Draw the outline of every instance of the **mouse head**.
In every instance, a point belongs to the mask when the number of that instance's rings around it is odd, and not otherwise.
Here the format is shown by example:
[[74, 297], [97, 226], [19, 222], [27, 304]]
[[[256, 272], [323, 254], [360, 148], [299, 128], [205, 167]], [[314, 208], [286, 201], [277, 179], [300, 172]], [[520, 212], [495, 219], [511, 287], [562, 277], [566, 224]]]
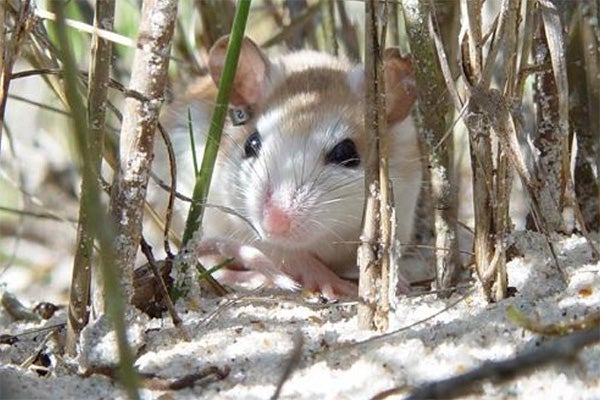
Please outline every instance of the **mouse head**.
[[[233, 185], [232, 207], [250, 220], [261, 235], [261, 239], [278, 246], [290, 248], [310, 248], [318, 243], [341, 243], [356, 240], [360, 230], [364, 193], [363, 158], [367, 151], [364, 124], [364, 71], [362, 66], [355, 66], [344, 60], [313, 51], [302, 51], [278, 58], [270, 58], [250, 39], [245, 38], [242, 45], [238, 67], [233, 84], [231, 103], [251, 110], [251, 118], [234, 137], [237, 145], [229, 147], [224, 167]], [[410, 111], [415, 100], [415, 84], [410, 60], [401, 57], [397, 50], [389, 49], [384, 52], [384, 76], [386, 95], [386, 115], [390, 128], [402, 121]], [[222, 72], [228, 37], [219, 40], [210, 51], [209, 66], [212, 77], [217, 84]]]

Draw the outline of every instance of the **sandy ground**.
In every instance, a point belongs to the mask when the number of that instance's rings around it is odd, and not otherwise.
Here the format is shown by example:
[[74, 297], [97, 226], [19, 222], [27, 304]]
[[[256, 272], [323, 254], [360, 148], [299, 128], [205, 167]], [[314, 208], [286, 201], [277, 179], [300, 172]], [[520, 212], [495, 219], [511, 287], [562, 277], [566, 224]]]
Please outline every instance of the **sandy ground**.
[[[510, 285], [516, 288], [516, 296], [497, 304], [486, 304], [478, 287], [466, 289], [443, 301], [430, 294], [400, 299], [390, 331], [385, 335], [357, 330], [356, 305], [351, 303], [324, 305], [307, 302], [298, 295], [268, 292], [245, 294], [230, 299], [200, 298], [177, 305], [185, 326], [192, 336], [191, 342], [183, 341], [168, 318], [151, 320], [138, 314], [130, 325], [130, 333], [138, 350], [136, 365], [140, 372], [168, 380], [174, 380], [212, 367], [229, 372], [222, 380], [212, 374], [189, 387], [177, 390], [141, 389], [142, 398], [226, 398], [270, 398], [295, 349], [300, 352], [297, 367], [282, 387], [281, 398], [364, 399], [392, 388], [402, 388], [396, 398], [402, 398], [418, 385], [469, 371], [488, 360], [503, 360], [545, 344], [550, 339], [524, 330], [507, 319], [506, 308], [512, 306], [541, 324], [580, 320], [600, 311], [600, 263], [593, 263], [585, 240], [579, 237], [562, 238], [558, 247], [560, 261], [568, 277], [568, 284], [561, 281], [544, 249], [544, 241], [538, 234], [524, 233], [515, 235], [516, 247], [527, 252], [509, 263]], [[58, 345], [54, 336], [44, 345], [40, 344], [47, 332], [20, 336], [18, 343], [0, 345], [0, 398], [123, 398], [124, 392], [112, 379], [99, 375], [79, 376], [72, 361], [55, 353]], [[600, 399], [600, 344], [582, 350], [571, 364], [561, 363], [542, 368], [506, 383], [483, 382], [468, 398], [493, 398]], [[64, 309], [47, 321], [36, 323], [16, 322], [1, 310], [0, 325], [4, 334], [15, 334], [65, 321]], [[83, 363], [108, 363], [114, 355], [114, 344], [110, 337], [87, 339], [97, 344]], [[48, 369], [18, 366], [40, 349]]]

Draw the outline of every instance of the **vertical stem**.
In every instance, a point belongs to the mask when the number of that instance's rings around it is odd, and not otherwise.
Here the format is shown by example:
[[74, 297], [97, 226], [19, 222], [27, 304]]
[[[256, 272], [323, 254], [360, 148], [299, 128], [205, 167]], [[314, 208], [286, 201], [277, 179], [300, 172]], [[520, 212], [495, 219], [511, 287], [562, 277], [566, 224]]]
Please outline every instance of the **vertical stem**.
[[[542, 184], [540, 191], [536, 194], [539, 198], [539, 204], [549, 231], [565, 231], [565, 226], [561, 213], [564, 206], [564, 199], [562, 161], [566, 156], [561, 133], [558, 128], [560, 123], [559, 112], [559, 100], [557, 87], [553, 70], [537, 73], [534, 83], [534, 100], [537, 110], [537, 129], [533, 135], [533, 144], [539, 151], [539, 158], [538, 163], [539, 169], [537, 177]], [[534, 11], [534, 23], [533, 56], [537, 65], [550, 64], [551, 58], [548, 49], [548, 44], [542, 16], [542, 12], [539, 8]]]
[[[591, 26], [592, 10], [589, 11], [590, 15], [585, 15], [585, 2], [580, 2], [575, 12], [581, 14], [572, 28], [572, 37], [567, 53], [570, 107], [570, 133], [577, 141], [578, 148], [575, 165], [575, 191], [585, 224], [590, 231], [600, 231], [600, 168], [600, 113], [596, 112], [600, 108], [599, 99], [600, 85], [597, 78], [600, 71], [599, 43], [595, 40]], [[592, 2], [587, 5], [591, 8]]]
[[[494, 169], [492, 149], [492, 142], [490, 138], [491, 130], [483, 113], [477, 112], [471, 112], [465, 121], [469, 132], [469, 142], [472, 174], [473, 196], [473, 206], [475, 221], [475, 232], [473, 242], [476, 270], [483, 287], [484, 294], [488, 300], [493, 300], [492, 286], [497, 277], [498, 266], [503, 259], [504, 253], [501, 246], [495, 249], [497, 243], [502, 245], [502, 236], [496, 235], [498, 197], [496, 192], [497, 182], [494, 178]], [[488, 56], [486, 65], [483, 64], [482, 13], [482, 1], [476, 1], [470, 2], [465, 0], [461, 4], [464, 17], [468, 27], [468, 52], [467, 57], [470, 69], [467, 78], [472, 85], [481, 85], [487, 87], [489, 80], [482, 82], [484, 76], [491, 76], [492, 67], [494, 66], [495, 56]], [[488, 53], [497, 52], [498, 45]], [[498, 160], [503, 156], [499, 153]], [[469, 106], [474, 109], [473, 105]]]
[[475, 229], [473, 243], [477, 273], [483, 286], [483, 291], [487, 298], [491, 301], [491, 288], [492, 282], [484, 278], [489, 270], [493, 268], [492, 263], [494, 243], [493, 236], [493, 215], [491, 211], [494, 203], [492, 199], [493, 181], [493, 164], [492, 160], [489, 125], [485, 122], [483, 114], [472, 113], [465, 121], [469, 131], [469, 142], [471, 161], [473, 192], [473, 203], [475, 223]]
[[[381, 146], [380, 141], [385, 130], [385, 120], [383, 110], [385, 111], [382, 62], [378, 31], [378, 19], [380, 3], [376, 0], [366, 0], [365, 5], [366, 14], [365, 29], [365, 129], [368, 140], [368, 153], [365, 164], [365, 194], [366, 194], [361, 241], [357, 251], [357, 261], [360, 273], [359, 288], [358, 324], [360, 329], [377, 329], [382, 330], [387, 328], [387, 308], [386, 301], [382, 301], [382, 295], [387, 300], [388, 287], [383, 287], [382, 277], [383, 269], [390, 265], [382, 262], [383, 258], [389, 255], [389, 235], [386, 249], [382, 249], [380, 224], [384, 217], [380, 213], [382, 208], [388, 205], [388, 198], [382, 199], [379, 195], [388, 196], [387, 186], [383, 189], [380, 172]], [[389, 214], [386, 223], [390, 223]], [[383, 160], [384, 168], [387, 163]]]
[[9, 78], [9, 74], [10, 70], [8, 68], [7, 61], [8, 51], [7, 53], [8, 21], [6, 10], [7, 5], [5, 1], [0, 4], [0, 22], [3, 24], [0, 32], [0, 151], [1, 153], [2, 141], [2, 135], [4, 124], [4, 116], [6, 104], [8, 96]]
[[143, 3], [138, 39], [138, 46], [134, 56], [129, 90], [139, 94], [136, 98], [128, 97], [125, 101], [119, 148], [119, 163], [113, 184], [110, 202], [110, 210], [116, 229], [115, 246], [117, 266], [120, 274], [120, 283], [128, 300], [133, 295], [133, 267], [140, 243], [144, 203], [153, 153], [154, 141], [160, 107], [164, 96], [172, 37], [176, 18], [177, 0], [148, 0]]
[[390, 11], [389, 15], [390, 23], [389, 21], [390, 29], [390, 38], [389, 47], [398, 47], [400, 38], [399, 27], [398, 2], [393, 2], [388, 4], [388, 6]]
[[31, 0], [23, 0], [16, 17], [10, 42], [7, 39], [8, 35], [7, 12], [6, 8], [10, 6], [7, 1], [3, 1], [0, 5], [0, 20], [2, 24], [2, 31], [0, 35], [0, 71], [0, 150], [1, 152], [2, 135], [4, 124], [4, 118], [10, 83], [10, 77], [14, 63], [22, 46], [22, 42], [27, 36], [26, 34], [31, 24], [26, 23], [30, 17], [31, 7]]
[[506, 256], [504, 239], [509, 227], [509, 207], [510, 193], [512, 185], [512, 177], [510, 171], [508, 158], [505, 152], [498, 145], [497, 156], [497, 174], [496, 178], [497, 206], [494, 213], [496, 231], [495, 240], [495, 251], [496, 267], [494, 281], [492, 288], [492, 295], [494, 300], [498, 301], [506, 298], [508, 287], [508, 278], [506, 266]]
[[233, 19], [234, 11], [234, 2], [230, 0], [196, 0], [196, 5], [199, 11], [200, 17], [202, 21], [203, 35], [203, 43], [206, 48], [210, 48], [219, 38], [227, 33]]
[[432, 12], [430, 0], [410, 0], [403, 3], [406, 26], [415, 65], [415, 72], [419, 93], [419, 113], [422, 117], [422, 126], [423, 134], [420, 138], [428, 155], [428, 163], [431, 179], [431, 195], [434, 218], [435, 234], [436, 280], [442, 296], [450, 294], [442, 289], [447, 289], [453, 285], [460, 265], [458, 249], [457, 222], [457, 194], [453, 180], [453, 142], [444, 137], [449, 128], [448, 117], [452, 106], [448, 98], [445, 82], [437, 60], [434, 43], [428, 32], [428, 20]]
[[215, 163], [218, 153], [221, 135], [228, 107], [231, 90], [236, 70], [250, 7], [251, 0], [239, 0], [235, 15], [231, 33], [229, 40], [222, 74], [219, 82], [216, 102], [211, 120], [210, 127], [199, 174], [196, 178], [193, 194], [193, 199], [187, 219], [181, 246], [185, 247], [196, 231], [200, 227], [204, 211], [204, 205], [207, 199]]
[[327, 1], [322, 4], [322, 14], [324, 14], [323, 23], [323, 30], [326, 47], [326, 49], [331, 49], [332, 53], [337, 57], [339, 52], [335, 18], [335, 3], [332, 1]]
[[98, 238], [100, 245], [100, 263], [105, 284], [105, 306], [109, 319], [113, 323], [116, 335], [119, 352], [120, 364], [119, 378], [126, 389], [128, 396], [135, 399], [140, 398], [137, 390], [138, 384], [138, 378], [133, 366], [133, 355], [129, 347], [126, 336], [125, 311], [125, 304], [123, 295], [118, 284], [118, 274], [115, 268], [116, 260], [113, 246], [114, 232], [109, 221], [106, 217], [105, 209], [100, 200], [100, 192], [99, 183], [94, 171], [92, 157], [90, 150], [87, 118], [78, 77], [78, 71], [69, 44], [64, 17], [63, 3], [55, 2], [51, 4], [57, 16], [57, 35], [64, 67], [65, 94], [73, 117], [74, 128], [79, 153], [83, 159], [83, 171], [84, 179], [90, 183], [88, 195], [82, 197], [83, 207], [89, 215], [90, 225], [93, 230], [92, 235]]
[[347, 56], [350, 60], [359, 62], [360, 58], [358, 43], [359, 42], [355, 27], [350, 20], [346, 11], [345, 5], [343, 0], [336, 0], [337, 9], [340, 17], [341, 31], [341, 40], [343, 41]]
[[[103, 150], [107, 93], [112, 51], [111, 42], [94, 35], [92, 39], [90, 70], [88, 85], [88, 117], [89, 135], [88, 150], [92, 181], [88, 180], [85, 174], [82, 180], [82, 197], [93, 195], [93, 188], [97, 186]], [[82, 199], [79, 212], [79, 222], [77, 230], [77, 247], [73, 265], [73, 270], [70, 293], [66, 348], [68, 353], [73, 355], [80, 331], [87, 324], [89, 316], [90, 291], [94, 238], [90, 224], [94, 222], [89, 219], [88, 210], [84, 207], [90, 204], [88, 199]], [[109, 31], [113, 30], [115, 3], [111, 0], [97, 1], [94, 22], [95, 27]]]

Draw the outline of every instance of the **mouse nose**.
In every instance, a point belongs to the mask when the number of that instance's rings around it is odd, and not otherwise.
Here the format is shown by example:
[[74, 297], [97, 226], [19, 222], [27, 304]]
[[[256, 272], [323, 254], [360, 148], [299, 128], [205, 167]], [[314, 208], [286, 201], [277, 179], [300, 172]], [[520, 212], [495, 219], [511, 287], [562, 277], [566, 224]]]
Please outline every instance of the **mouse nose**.
[[283, 210], [276, 206], [272, 204], [266, 204], [263, 214], [263, 227], [265, 231], [269, 234], [274, 235], [281, 235], [289, 232], [291, 223], [289, 215]]

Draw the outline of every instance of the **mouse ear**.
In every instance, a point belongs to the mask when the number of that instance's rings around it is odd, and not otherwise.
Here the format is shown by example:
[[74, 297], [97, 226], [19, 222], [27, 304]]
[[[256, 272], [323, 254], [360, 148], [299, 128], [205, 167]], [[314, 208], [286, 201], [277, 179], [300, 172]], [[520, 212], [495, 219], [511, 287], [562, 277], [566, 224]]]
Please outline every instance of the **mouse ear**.
[[[399, 122], [406, 118], [411, 109], [416, 99], [416, 82], [414, 77], [412, 63], [409, 57], [402, 57], [398, 49], [394, 48], [390, 48], [385, 50], [383, 54], [384, 74], [384, 81], [386, 97], [386, 110], [387, 122], [392, 123]], [[364, 95], [365, 88], [364, 65], [359, 65], [349, 72], [348, 78], [348, 82], [355, 92]]]
[[415, 78], [411, 58], [401, 56], [398, 48], [388, 48], [383, 52], [384, 75], [384, 79], [386, 98], [386, 112], [388, 122], [395, 123], [404, 120], [411, 110], [416, 100], [417, 95]]
[[[238, 65], [232, 88], [231, 97], [231, 103], [235, 105], [241, 105], [250, 106], [256, 104], [263, 98], [269, 67], [269, 62], [267, 58], [260, 48], [250, 38], [244, 38], [241, 47]], [[223, 36], [215, 42], [209, 53], [209, 60], [208, 64], [210, 73], [214, 82], [218, 85], [223, 70], [229, 36]]]

